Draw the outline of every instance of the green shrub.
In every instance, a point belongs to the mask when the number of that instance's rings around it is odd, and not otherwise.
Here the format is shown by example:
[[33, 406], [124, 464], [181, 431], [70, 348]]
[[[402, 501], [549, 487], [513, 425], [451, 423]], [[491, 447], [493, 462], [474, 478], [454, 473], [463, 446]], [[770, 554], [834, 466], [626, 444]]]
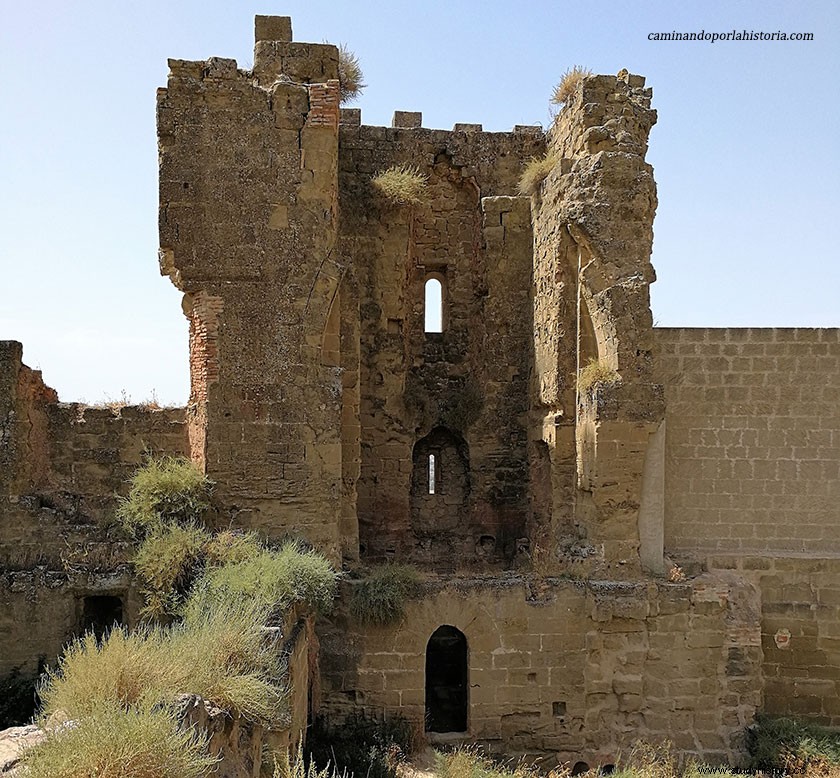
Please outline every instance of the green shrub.
[[267, 609], [283, 610], [297, 603], [304, 603], [325, 614], [331, 610], [337, 586], [337, 575], [327, 560], [315, 551], [306, 549], [299, 543], [290, 541], [277, 551], [263, 550], [255, 556], [240, 562], [206, 570], [196, 584], [184, 607], [184, 615], [188, 621], [205, 610], [229, 602], [237, 603], [245, 599], [254, 602]]
[[116, 705], [107, 705], [92, 711], [86, 717], [48, 733], [47, 739], [26, 752], [23, 762], [23, 777], [28, 778], [202, 778], [208, 775], [216, 760], [207, 753], [206, 741], [191, 730], [180, 730], [171, 712], [163, 709], [126, 710]]
[[589, 363], [579, 371], [577, 386], [580, 392], [585, 392], [597, 384], [613, 384], [620, 381], [620, 377], [617, 371], [608, 366], [604, 361], [594, 359], [590, 359]]
[[338, 67], [340, 90], [340, 104], [352, 101], [359, 97], [366, 86], [363, 82], [363, 74], [358, 57], [344, 44], [340, 44], [338, 48], [339, 52], [339, 62]]
[[306, 749], [307, 762], [321, 769], [334, 765], [338, 771], [368, 778], [396, 778], [396, 768], [402, 757], [412, 754], [414, 743], [414, 732], [408, 721], [400, 715], [379, 719], [366, 715], [364, 711], [354, 711], [337, 726], [333, 727], [322, 717], [317, 718], [307, 732]]
[[833, 732], [813, 724], [790, 718], [759, 716], [753, 726], [747, 732], [747, 746], [751, 757], [750, 769], [769, 772], [806, 773], [827, 773], [829, 769], [840, 767], [840, 733]]
[[585, 77], [592, 75], [592, 71], [581, 66], [574, 66], [565, 72], [558, 83], [554, 88], [551, 98], [551, 103], [561, 107], [565, 106], [575, 93], [578, 86]]
[[176, 615], [179, 604], [204, 561], [205, 549], [212, 541], [210, 533], [203, 529], [192, 525], [185, 526], [173, 524], [155, 530], [143, 540], [133, 560], [137, 572], [144, 585], [145, 605], [140, 614], [147, 620], [158, 620]]
[[207, 566], [220, 566], [228, 564], [233, 564], [246, 561], [256, 556], [264, 550], [264, 546], [257, 533], [230, 529], [222, 531], [212, 536], [205, 545], [204, 550]]
[[397, 205], [419, 205], [426, 201], [428, 177], [422, 174], [417, 167], [404, 164], [387, 168], [372, 179], [372, 184], [391, 202]]
[[132, 478], [128, 496], [120, 501], [116, 515], [126, 530], [135, 535], [142, 537], [171, 523], [191, 524], [199, 522], [203, 514], [209, 506], [210, 482], [193, 463], [183, 457], [160, 457], [151, 459], [138, 469]]
[[367, 577], [355, 585], [350, 605], [351, 615], [362, 623], [382, 625], [397, 622], [403, 617], [406, 601], [419, 595], [420, 581], [417, 571], [408, 565], [394, 564], [387, 564], [373, 568]]
[[543, 182], [555, 166], [557, 161], [556, 155], [547, 152], [544, 156], [531, 158], [526, 164], [519, 181], [518, 188], [519, 194], [523, 196], [532, 196], [538, 193]]

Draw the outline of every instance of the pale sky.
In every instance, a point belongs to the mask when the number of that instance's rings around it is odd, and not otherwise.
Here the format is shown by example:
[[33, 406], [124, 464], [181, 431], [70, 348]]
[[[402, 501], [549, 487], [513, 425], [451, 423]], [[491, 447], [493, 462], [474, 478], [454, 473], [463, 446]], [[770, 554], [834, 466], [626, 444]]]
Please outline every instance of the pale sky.
[[[389, 125], [394, 110], [422, 110], [426, 127], [451, 128], [455, 122], [475, 122], [494, 132], [549, 121], [548, 97], [563, 71], [576, 64], [610, 75], [623, 68], [647, 77], [659, 115], [649, 151], [659, 189], [653, 260], [659, 278], [652, 288], [654, 320], [662, 326], [840, 326], [840, 260], [833, 233], [840, 218], [840, 154], [836, 137], [840, 123], [840, 3], [718, 0], [590, 2], [389, 2], [154, 0], [141, 2], [0, 0], [0, 172], [0, 338], [23, 341], [25, 362], [41, 371], [63, 400], [148, 399], [183, 405], [188, 395], [187, 330], [178, 292], [157, 270], [157, 169], [155, 89], [166, 84], [167, 58], [235, 57], [243, 68], [252, 64], [254, 14], [292, 15], [295, 40], [345, 42], [360, 57], [368, 87], [358, 102], [365, 124]], [[814, 32], [813, 42], [652, 42], [649, 32], [734, 30]]]

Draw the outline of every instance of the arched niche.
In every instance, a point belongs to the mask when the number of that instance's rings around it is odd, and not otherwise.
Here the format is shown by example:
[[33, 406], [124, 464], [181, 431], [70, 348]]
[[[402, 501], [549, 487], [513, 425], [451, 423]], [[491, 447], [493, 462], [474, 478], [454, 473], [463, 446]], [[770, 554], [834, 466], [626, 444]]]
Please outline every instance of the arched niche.
[[444, 427], [437, 427], [414, 445], [410, 501], [412, 527], [418, 535], [431, 535], [456, 529], [466, 517], [470, 487], [468, 446], [465, 441], [456, 433]]

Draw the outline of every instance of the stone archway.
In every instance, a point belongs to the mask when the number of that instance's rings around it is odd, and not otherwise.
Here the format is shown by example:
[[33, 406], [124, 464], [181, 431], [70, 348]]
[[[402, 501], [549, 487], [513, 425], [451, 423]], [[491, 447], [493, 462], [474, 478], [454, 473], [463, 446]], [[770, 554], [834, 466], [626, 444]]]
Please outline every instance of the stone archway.
[[432, 635], [427, 643], [426, 654], [425, 695], [425, 729], [429, 732], [438, 733], [467, 731], [468, 708], [468, 650], [466, 637], [461, 631], [451, 625], [441, 625]]

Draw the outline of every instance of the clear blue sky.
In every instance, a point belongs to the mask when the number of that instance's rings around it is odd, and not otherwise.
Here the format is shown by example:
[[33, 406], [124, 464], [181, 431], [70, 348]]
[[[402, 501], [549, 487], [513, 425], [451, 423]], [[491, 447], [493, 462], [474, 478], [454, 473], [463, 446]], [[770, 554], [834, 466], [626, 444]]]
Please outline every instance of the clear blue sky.
[[[183, 404], [188, 395], [187, 324], [180, 311], [180, 294], [157, 271], [157, 158], [155, 127], [155, 89], [166, 84], [167, 57], [190, 59], [223, 56], [251, 65], [254, 13], [292, 15], [296, 40], [345, 42], [360, 56], [369, 86], [358, 103], [366, 124], [389, 124], [394, 109], [423, 111], [424, 126], [449, 128], [456, 122], [481, 122], [487, 130], [507, 130], [515, 124], [549, 123], [548, 95], [562, 72], [576, 63], [612, 75], [623, 67], [647, 77], [660, 118], [652, 132], [649, 159], [655, 168], [660, 204], [655, 224], [653, 308], [656, 322], [664, 326], [832, 326], [840, 324], [840, 265], [834, 231], [840, 218], [840, 170], [837, 135], [840, 124], [840, 3], [718, 0], [591, 2], [394, 2], [381, 4], [316, 0], [248, 1], [193, 0], [2, 2], [0, 95], [0, 339], [23, 340], [25, 362], [40, 369], [63, 400], [119, 398], [124, 390], [137, 402], [155, 393], [163, 402]], [[733, 30], [814, 32], [812, 42], [650, 42], [646, 36], [655, 31]]]

